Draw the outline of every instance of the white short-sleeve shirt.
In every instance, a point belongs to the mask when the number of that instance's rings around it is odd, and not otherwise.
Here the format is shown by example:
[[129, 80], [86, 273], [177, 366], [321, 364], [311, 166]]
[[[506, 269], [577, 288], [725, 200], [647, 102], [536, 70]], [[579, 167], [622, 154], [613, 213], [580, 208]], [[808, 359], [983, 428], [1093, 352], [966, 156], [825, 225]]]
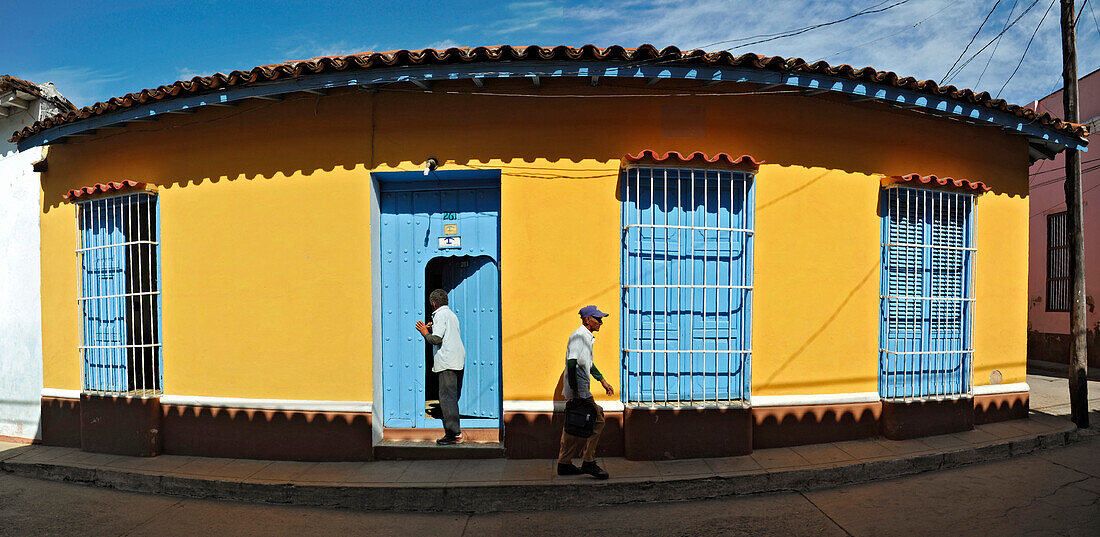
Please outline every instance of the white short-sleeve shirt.
[[461, 338], [458, 318], [448, 306], [444, 305], [436, 309], [432, 314], [432, 334], [442, 338], [442, 345], [434, 347], [433, 374], [445, 370], [464, 370], [465, 350]]
[[[583, 325], [570, 334], [567, 346], [566, 361], [573, 359], [577, 360], [576, 381], [577, 390], [575, 396], [567, 378], [563, 380], [563, 396], [568, 399], [593, 397], [590, 391], [590, 371], [593, 364], [593, 347], [596, 336]], [[568, 366], [565, 373], [568, 374]]]

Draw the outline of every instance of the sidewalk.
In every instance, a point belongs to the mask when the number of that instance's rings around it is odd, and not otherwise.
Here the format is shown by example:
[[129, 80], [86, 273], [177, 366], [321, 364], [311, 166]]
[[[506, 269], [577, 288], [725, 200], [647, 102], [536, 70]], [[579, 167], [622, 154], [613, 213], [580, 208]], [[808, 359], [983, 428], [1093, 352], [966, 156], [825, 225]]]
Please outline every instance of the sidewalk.
[[607, 458], [600, 461], [613, 478], [603, 482], [584, 476], [557, 477], [553, 460], [485, 460], [378, 461], [358, 463], [315, 463], [208, 458], [165, 455], [153, 458], [126, 457], [83, 452], [79, 449], [0, 443], [0, 470], [14, 475], [87, 484], [135, 492], [158, 493], [193, 497], [373, 510], [476, 512], [535, 510], [654, 501], [698, 500], [734, 495], [783, 491], [801, 491], [884, 479], [1018, 456], [1042, 449], [1066, 445], [1094, 431], [1078, 431], [1068, 420], [1033, 411], [1029, 419], [982, 425], [966, 432], [904, 441], [876, 439], [761, 450], [742, 457], [646, 462]]

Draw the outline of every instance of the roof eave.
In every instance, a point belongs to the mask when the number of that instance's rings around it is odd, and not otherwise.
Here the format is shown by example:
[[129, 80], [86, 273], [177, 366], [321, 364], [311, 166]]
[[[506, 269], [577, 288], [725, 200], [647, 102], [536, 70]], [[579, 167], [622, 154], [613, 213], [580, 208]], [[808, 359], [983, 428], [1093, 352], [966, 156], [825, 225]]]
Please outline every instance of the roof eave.
[[1025, 136], [1034, 150], [1031, 156], [1055, 154], [1066, 148], [1087, 151], [1087, 138], [988, 106], [894, 86], [817, 73], [777, 71], [759, 68], [660, 64], [614, 61], [512, 61], [497, 63], [467, 63], [439, 64], [327, 72], [295, 78], [227, 87], [202, 94], [166, 98], [127, 107], [46, 129], [17, 141], [20, 150], [40, 145], [60, 143], [70, 136], [88, 135], [97, 129], [120, 125], [127, 122], [155, 120], [165, 114], [189, 113], [206, 106], [231, 106], [244, 99], [276, 99], [287, 94], [303, 92], [317, 93], [340, 87], [375, 87], [404, 82], [413, 83], [428, 92], [433, 82], [453, 80], [471, 80], [473, 85], [491, 79], [527, 79], [533, 82], [546, 78], [627, 78], [654, 81], [662, 79], [697, 80], [707, 87], [728, 82], [752, 83], [766, 89], [784, 87], [799, 90], [808, 95], [830, 94], [847, 96], [856, 101], [870, 101], [965, 122], [969, 124], [1000, 128], [1007, 133]]

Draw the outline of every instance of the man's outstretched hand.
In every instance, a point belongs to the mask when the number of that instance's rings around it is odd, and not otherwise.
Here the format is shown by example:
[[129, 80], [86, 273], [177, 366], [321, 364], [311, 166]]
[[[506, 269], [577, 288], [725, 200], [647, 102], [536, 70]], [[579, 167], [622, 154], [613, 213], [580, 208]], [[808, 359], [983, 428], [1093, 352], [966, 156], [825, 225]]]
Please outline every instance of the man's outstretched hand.
[[421, 336], [426, 336], [430, 335], [430, 331], [432, 324], [432, 322], [425, 323], [418, 320], [416, 323], [415, 328], [423, 335]]
[[605, 380], [607, 379], [601, 379], [601, 381], [603, 388], [604, 388], [607, 395], [614, 395], [614, 390], [612, 386]]

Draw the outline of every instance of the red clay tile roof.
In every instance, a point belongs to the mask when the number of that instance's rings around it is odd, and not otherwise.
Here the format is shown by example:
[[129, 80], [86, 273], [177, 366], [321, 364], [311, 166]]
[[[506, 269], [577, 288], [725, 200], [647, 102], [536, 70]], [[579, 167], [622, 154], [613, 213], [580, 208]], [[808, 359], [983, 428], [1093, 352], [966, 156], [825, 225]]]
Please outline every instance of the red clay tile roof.
[[877, 83], [990, 107], [1082, 137], [1088, 133], [1084, 126], [1066, 122], [1054, 116], [992, 98], [988, 92], [979, 93], [949, 85], [941, 87], [931, 80], [922, 81], [867, 67], [857, 69], [848, 65], [831, 66], [823, 61], [809, 63], [802, 59], [751, 54], [733, 55], [727, 51], [709, 52], [698, 50], [682, 51], [675, 47], [657, 48], [648, 44], [634, 49], [616, 45], [604, 48], [588, 45], [577, 47], [502, 46], [391, 51], [382, 53], [368, 52], [344, 56], [328, 56], [255, 67], [249, 70], [199, 77], [110, 99], [76, 111], [47, 118], [14, 134], [11, 141], [17, 142], [43, 130], [137, 105], [226, 88], [335, 71], [420, 65], [516, 61], [660, 61], [667, 64], [742, 67], [776, 71], [819, 74]]
[[966, 190], [968, 189], [982, 192], [986, 192], [992, 189], [980, 181], [971, 181], [963, 179], [956, 179], [949, 177], [940, 178], [934, 175], [922, 176], [916, 173], [905, 175], [892, 177], [898, 182], [918, 182], [922, 184], [935, 184], [940, 186], [960, 188]]
[[8, 75], [0, 75], [0, 93], [16, 90], [33, 95], [38, 98], [47, 100], [53, 103], [65, 112], [73, 112], [77, 111], [77, 107], [60, 95], [54, 96], [48, 96], [44, 95], [41, 89], [34, 83]]
[[146, 183], [129, 180], [125, 180], [120, 182], [98, 183], [92, 186], [73, 189], [64, 194], [63, 199], [68, 200], [82, 197], [86, 195], [93, 195], [99, 193], [105, 193], [116, 192], [134, 188], [145, 188]]
[[732, 167], [744, 167], [756, 169], [765, 161], [756, 161], [751, 155], [745, 155], [735, 158], [726, 153], [719, 153], [712, 158], [708, 157], [703, 153], [698, 151], [692, 153], [686, 157], [675, 151], [671, 151], [661, 155], [652, 150], [646, 149], [635, 155], [626, 154], [624, 160], [631, 163], [651, 163], [662, 164], [670, 161], [674, 164], [696, 163], [701, 164], [705, 163], [712, 164], [720, 162]]

